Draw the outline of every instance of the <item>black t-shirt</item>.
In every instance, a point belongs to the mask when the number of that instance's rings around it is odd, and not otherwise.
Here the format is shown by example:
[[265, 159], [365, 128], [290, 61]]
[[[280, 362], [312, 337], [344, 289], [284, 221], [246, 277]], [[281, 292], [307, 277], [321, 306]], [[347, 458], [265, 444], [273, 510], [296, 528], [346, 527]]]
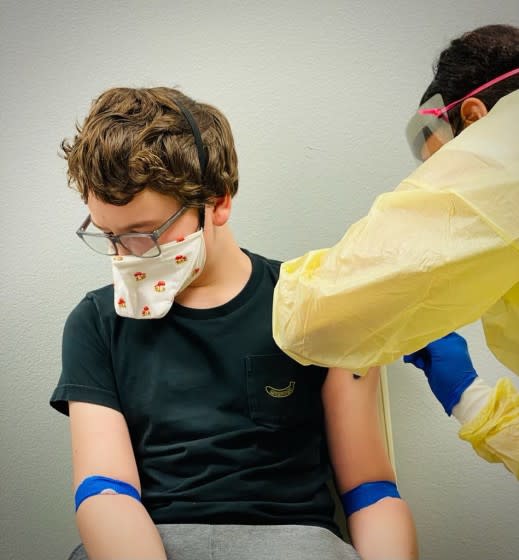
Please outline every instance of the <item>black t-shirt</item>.
[[113, 307], [113, 286], [108, 286], [88, 294], [71, 313], [64, 327], [61, 376], [50, 405], [67, 415], [69, 400], [95, 403], [119, 410], [126, 419], [140, 476], [143, 503], [155, 523], [299, 524], [318, 525], [338, 533], [333, 517], [334, 506], [326, 482], [330, 477], [320, 390], [327, 371], [313, 366], [303, 367], [281, 352], [272, 338], [272, 297], [281, 264], [247, 252], [252, 262], [251, 277], [242, 291], [228, 303], [212, 309], [191, 309], [175, 303], [163, 319], [137, 320], [119, 317]]

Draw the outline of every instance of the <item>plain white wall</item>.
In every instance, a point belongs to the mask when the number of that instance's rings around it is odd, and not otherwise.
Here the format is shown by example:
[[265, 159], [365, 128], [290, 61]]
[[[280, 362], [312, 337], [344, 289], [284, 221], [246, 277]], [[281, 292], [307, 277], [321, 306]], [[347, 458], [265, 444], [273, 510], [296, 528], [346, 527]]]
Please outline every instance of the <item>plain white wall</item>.
[[[281, 259], [336, 242], [349, 225], [364, 215], [377, 194], [392, 188], [415, 167], [402, 135], [406, 121], [430, 79], [432, 60], [454, 35], [486, 23], [519, 23], [518, 0], [398, 1], [207, 1], [52, 2], [4, 0], [0, 1], [1, 187], [2, 300], [0, 421], [1, 437], [0, 482], [1, 502], [0, 559], [64, 559], [78, 539], [74, 528], [67, 420], [51, 410], [47, 403], [60, 371], [60, 330], [68, 313], [86, 291], [110, 281], [109, 263], [83, 248], [73, 234], [86, 212], [76, 193], [66, 188], [64, 163], [57, 155], [60, 139], [73, 134], [74, 120], [83, 118], [92, 99], [109, 86], [177, 85], [194, 98], [215, 104], [227, 114], [234, 129], [240, 161], [241, 182], [231, 222], [242, 246]], [[423, 557], [429, 560], [489, 559], [514, 560], [519, 556], [519, 488], [516, 480], [499, 465], [488, 465], [457, 437], [457, 423], [445, 416], [418, 371], [397, 363], [388, 369], [396, 453], [401, 490], [415, 513]], [[506, 373], [487, 352], [478, 325], [463, 330], [469, 339], [477, 368], [491, 382]]]

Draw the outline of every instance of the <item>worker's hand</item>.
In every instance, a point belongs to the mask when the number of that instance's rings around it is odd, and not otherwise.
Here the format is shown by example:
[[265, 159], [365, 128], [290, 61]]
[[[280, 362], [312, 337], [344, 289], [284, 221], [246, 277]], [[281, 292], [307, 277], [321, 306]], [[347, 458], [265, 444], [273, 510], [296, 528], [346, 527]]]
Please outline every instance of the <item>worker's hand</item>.
[[452, 409], [460, 400], [463, 392], [478, 376], [472, 364], [465, 339], [456, 333], [450, 333], [444, 337], [430, 343], [422, 349], [409, 355], [404, 356], [404, 362], [411, 363], [424, 371], [433, 392], [436, 397], [443, 406], [448, 415], [452, 414]]

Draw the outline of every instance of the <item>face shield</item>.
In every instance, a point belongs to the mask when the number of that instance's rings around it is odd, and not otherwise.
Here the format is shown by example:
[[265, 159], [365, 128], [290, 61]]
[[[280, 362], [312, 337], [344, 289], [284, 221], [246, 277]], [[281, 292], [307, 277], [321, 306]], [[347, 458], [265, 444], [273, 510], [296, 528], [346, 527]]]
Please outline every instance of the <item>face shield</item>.
[[406, 135], [408, 143], [415, 158], [420, 161], [424, 161], [442, 146], [454, 137], [453, 129], [450, 123], [446, 107], [441, 94], [436, 94], [419, 107], [418, 111], [410, 120], [406, 128]]
[[449, 119], [448, 112], [457, 105], [469, 98], [503, 80], [519, 73], [519, 68], [515, 69], [497, 77], [472, 91], [460, 99], [446, 105], [441, 94], [436, 94], [423, 103], [411, 118], [406, 128], [406, 134], [407, 140], [413, 154], [418, 161], [423, 162], [446, 143], [453, 138], [455, 134]]

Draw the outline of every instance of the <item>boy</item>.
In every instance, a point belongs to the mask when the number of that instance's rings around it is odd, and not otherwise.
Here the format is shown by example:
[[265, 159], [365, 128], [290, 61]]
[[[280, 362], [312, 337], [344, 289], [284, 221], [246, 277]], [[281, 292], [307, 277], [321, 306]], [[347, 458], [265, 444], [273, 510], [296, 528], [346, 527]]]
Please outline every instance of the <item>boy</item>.
[[[76, 233], [95, 251], [111, 256], [114, 284], [88, 294], [69, 316], [64, 330], [62, 374], [50, 404], [70, 417], [78, 529], [89, 558], [153, 559], [176, 558], [299, 558], [358, 558], [354, 550], [337, 537], [331, 498], [326, 483], [330, 476], [327, 446], [337, 486], [347, 510], [352, 541], [363, 558], [416, 558], [414, 527], [407, 507], [397, 494], [393, 474], [378, 428], [376, 402], [378, 371], [358, 380], [343, 371], [302, 367], [278, 349], [272, 337], [272, 298], [280, 264], [239, 248], [227, 224], [238, 185], [237, 159], [230, 126], [220, 111], [168, 88], [138, 89], [116, 88], [98, 97], [73, 142], [63, 142], [70, 183], [78, 189], [90, 213]], [[85, 558], [82, 547], [73, 558]]]

